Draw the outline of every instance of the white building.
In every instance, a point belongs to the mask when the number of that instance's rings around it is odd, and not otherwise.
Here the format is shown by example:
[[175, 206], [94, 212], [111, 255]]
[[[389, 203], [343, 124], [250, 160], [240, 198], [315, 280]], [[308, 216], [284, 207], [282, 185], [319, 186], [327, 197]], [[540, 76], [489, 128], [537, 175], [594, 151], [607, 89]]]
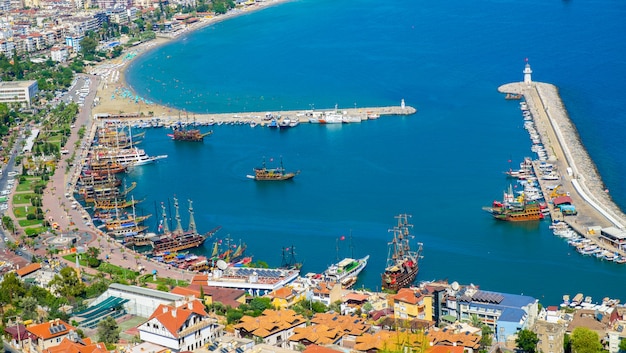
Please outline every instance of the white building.
[[179, 305], [160, 305], [149, 318], [148, 321], [138, 327], [141, 340], [163, 346], [168, 348], [175, 352], [198, 349], [213, 341], [222, 334], [223, 327], [218, 324], [216, 320], [210, 317], [201, 301], [195, 299], [189, 300]]
[[82, 34], [80, 35], [69, 35], [65, 37], [65, 44], [70, 47], [71, 47], [74, 52], [80, 52], [81, 48], [82, 48], [80, 44], [80, 43], [84, 37]]
[[116, 283], [112, 283], [107, 290], [96, 299], [91, 305], [96, 305], [110, 297], [117, 297], [130, 300], [123, 305], [128, 313], [142, 317], [150, 317], [158, 307], [164, 304], [171, 304], [177, 301], [180, 302], [184, 301], [184, 296], [142, 287], [126, 285]]
[[69, 52], [66, 46], [56, 46], [51, 48], [50, 52], [51, 56], [51, 60], [62, 63], [66, 62], [69, 56]]
[[38, 86], [37, 81], [31, 80], [27, 81], [8, 81], [0, 82], [0, 103], [22, 102], [26, 104], [26, 106], [30, 108], [33, 98], [38, 91]]

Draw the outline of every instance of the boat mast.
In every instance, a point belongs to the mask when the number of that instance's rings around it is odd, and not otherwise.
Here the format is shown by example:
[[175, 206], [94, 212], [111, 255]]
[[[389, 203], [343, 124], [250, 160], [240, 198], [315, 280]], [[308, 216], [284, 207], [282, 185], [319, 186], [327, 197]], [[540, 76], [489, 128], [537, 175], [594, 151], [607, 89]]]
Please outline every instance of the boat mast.
[[164, 203], [161, 203], [162, 213], [162, 218], [163, 232], [166, 234], [170, 233], [165, 206], [164, 207]]
[[285, 249], [286, 251], [285, 247], [281, 247], [282, 257], [281, 264], [281, 268], [287, 268], [289, 264], [288, 263], [286, 258]]
[[291, 247], [291, 257], [289, 261], [290, 266], [296, 266], [297, 260], [296, 262], [295, 253], [295, 247], [293, 244]]
[[176, 228], [174, 232], [180, 234], [184, 233], [183, 232], [179, 210], [178, 201], [176, 197], [174, 197], [175, 217], [177, 223]]
[[351, 258], [354, 258], [354, 248], [352, 240], [352, 230], [350, 230], [350, 244], [351, 254]]
[[188, 200], [189, 204], [189, 212], [190, 216], [189, 223], [188, 231], [192, 233], [196, 233], [196, 226], [194, 218], [194, 214], [192, 204], [192, 200]]

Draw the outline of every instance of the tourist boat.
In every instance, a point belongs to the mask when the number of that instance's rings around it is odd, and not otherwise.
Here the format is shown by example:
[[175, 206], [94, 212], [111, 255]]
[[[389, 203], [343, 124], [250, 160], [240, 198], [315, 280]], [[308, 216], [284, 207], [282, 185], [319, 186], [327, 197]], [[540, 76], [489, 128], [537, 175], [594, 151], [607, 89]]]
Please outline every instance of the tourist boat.
[[289, 124], [289, 127], [292, 128], [298, 126], [299, 124], [300, 123], [298, 118], [294, 118], [296, 119], [291, 120]]
[[507, 93], [505, 96], [505, 99], [510, 100], [520, 100], [522, 98], [522, 94]]
[[309, 118], [309, 122], [311, 123], [320, 124], [341, 124], [344, 122], [343, 117], [343, 115], [335, 112], [331, 113], [323, 113], [321, 114], [317, 117], [313, 117]]
[[136, 216], [135, 209], [133, 205], [133, 209], [131, 214], [126, 213], [122, 216], [119, 215], [119, 209], [115, 209], [116, 217], [113, 219], [105, 222], [104, 226], [108, 232], [111, 232], [123, 229], [131, 228], [140, 226], [145, 220], [151, 217], [150, 214], [142, 216]]
[[139, 166], [154, 162], [159, 159], [166, 158], [168, 155], [148, 156], [144, 150], [133, 147], [135, 148], [125, 149], [109, 148], [103, 149], [101, 148], [96, 150], [93, 159], [100, 162], [110, 162], [117, 163], [125, 167]]
[[287, 248], [283, 247], [282, 250], [282, 258], [281, 262], [280, 269], [285, 269], [290, 270], [295, 269], [299, 270], [302, 266], [302, 263], [297, 261], [295, 257], [295, 248], [292, 244], [292, 246]]
[[379, 118], [380, 116], [379, 114], [372, 112], [368, 112], [367, 115], [367, 119], [370, 120], [375, 120]]
[[143, 232], [149, 227], [141, 225], [133, 225], [129, 227], [120, 228], [109, 231], [106, 233], [110, 236], [117, 239], [124, 239], [137, 236]]
[[276, 119], [274, 118], [273, 117], [269, 123], [268, 123], [267, 127], [272, 128], [278, 128], [278, 123]]
[[356, 282], [358, 274], [366, 267], [369, 257], [368, 255], [360, 259], [346, 258], [337, 263], [330, 266], [324, 271], [323, 275], [325, 279], [334, 282], [341, 283], [344, 288], [347, 288]]
[[500, 220], [516, 222], [523, 221], [536, 221], [544, 218], [544, 214], [536, 201], [525, 201], [521, 207], [512, 207], [503, 205], [499, 206], [494, 202], [491, 212], [495, 219]]
[[205, 234], [198, 234], [193, 215], [192, 201], [189, 199], [189, 212], [190, 216], [188, 230], [184, 231], [181, 225], [177, 199], [174, 197], [175, 217], [177, 224], [176, 230], [169, 231], [166, 213], [164, 204], [162, 206], [163, 214], [162, 212], [163, 219], [159, 226], [159, 230], [163, 230], [163, 234], [157, 237], [152, 241], [153, 253], [154, 256], [160, 256], [167, 252], [174, 252], [201, 246], [205, 241], [209, 237], [216, 233], [221, 227], [217, 227]]
[[262, 167], [254, 168], [254, 175], [247, 175], [247, 178], [259, 181], [271, 181], [269, 180], [277, 181], [288, 180], [294, 178], [300, 172], [285, 172], [281, 158], [280, 166], [276, 168], [267, 168], [264, 159]]
[[409, 231], [412, 225], [408, 223], [409, 214], [402, 214], [395, 217], [398, 221], [397, 225], [391, 230], [394, 234], [392, 240], [389, 244], [388, 255], [385, 269], [382, 275], [382, 289], [396, 292], [401, 288], [409, 286], [414, 282], [419, 270], [419, 266], [418, 262], [421, 257], [422, 247], [423, 243], [417, 243], [417, 250], [411, 250], [410, 240], [413, 238]]
[[205, 137], [213, 134], [212, 130], [205, 133], [201, 133], [199, 129], [194, 129], [188, 130], [181, 126], [182, 127], [175, 128], [174, 132], [170, 134], [167, 134], [167, 136], [172, 138], [172, 140], [179, 141], [183, 141], [202, 142]]
[[79, 192], [83, 197], [84, 201], [88, 203], [95, 203], [96, 201], [109, 200], [113, 201], [114, 203], [119, 199], [124, 199], [128, 193], [129, 193], [137, 186], [136, 182], [132, 182], [131, 187], [125, 187], [123, 191], [116, 187], [92, 188], [88, 188], [79, 190]]
[[531, 201], [525, 198], [523, 194], [517, 197], [514, 196], [511, 184], [508, 192], [504, 191], [503, 201], [493, 201], [492, 206], [490, 207], [483, 207], [484, 210], [492, 214], [495, 219], [500, 220], [517, 222], [518, 221], [534, 221], [544, 219], [544, 213], [538, 201], [534, 200]]
[[357, 116], [343, 115], [342, 118], [342, 122], [347, 124], [348, 123], [359, 123], [362, 121], [361, 117]]
[[127, 171], [127, 168], [121, 164], [110, 161], [97, 161], [91, 160], [87, 165], [87, 170], [85, 171], [96, 172], [102, 174], [115, 174], [125, 172]]
[[283, 129], [290, 128], [291, 126], [291, 119], [287, 117], [285, 117], [279, 122], [278, 123], [279, 128]]
[[129, 246], [149, 246], [152, 244], [153, 238], [157, 236], [156, 235], [155, 233], [141, 233], [128, 238], [127, 236], [126, 241], [126, 245]]
[[94, 209], [99, 210], [109, 210], [122, 209], [132, 207], [142, 201], [133, 199], [132, 200], [116, 199], [111, 200], [94, 200]]

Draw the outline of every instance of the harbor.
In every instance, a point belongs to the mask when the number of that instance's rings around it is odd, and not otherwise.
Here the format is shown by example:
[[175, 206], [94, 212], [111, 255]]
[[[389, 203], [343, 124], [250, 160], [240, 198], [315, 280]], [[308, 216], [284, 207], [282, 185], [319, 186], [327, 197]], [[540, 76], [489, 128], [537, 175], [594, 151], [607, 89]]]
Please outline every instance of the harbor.
[[[590, 243], [597, 248], [596, 253], [607, 252], [623, 258], [626, 254], [626, 233], [623, 229], [626, 222], [626, 216], [612, 200], [599, 175], [595, 166], [581, 142], [575, 127], [572, 123], [561, 100], [557, 89], [554, 85], [532, 81], [530, 65], [526, 64], [524, 82], [510, 83], [498, 87], [499, 92], [509, 95], [520, 95], [525, 99], [520, 104], [523, 111], [528, 111], [534, 125], [531, 135], [536, 131], [543, 149], [541, 160], [533, 161], [532, 166], [542, 192], [547, 202], [547, 207], [553, 222], [564, 222], [581, 236], [587, 239], [584, 243]], [[542, 177], [541, 163], [553, 165], [558, 172], [554, 178]], [[562, 207], [556, 205], [564, 198], [573, 205], [570, 212], [564, 212]]]

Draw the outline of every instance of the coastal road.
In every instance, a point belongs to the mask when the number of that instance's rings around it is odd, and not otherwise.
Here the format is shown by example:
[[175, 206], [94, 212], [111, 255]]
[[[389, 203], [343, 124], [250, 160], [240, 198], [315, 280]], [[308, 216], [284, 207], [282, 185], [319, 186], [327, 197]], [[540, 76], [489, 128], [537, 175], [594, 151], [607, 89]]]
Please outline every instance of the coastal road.
[[[194, 273], [171, 268], [167, 265], [150, 260], [116, 242], [110, 240], [108, 236], [92, 226], [88, 213], [79, 205], [73, 207], [74, 201], [71, 181], [77, 177], [82, 168], [82, 163], [87, 156], [88, 150], [91, 143], [89, 133], [96, 122], [92, 118], [92, 108], [100, 78], [94, 75], [81, 75], [79, 81], [84, 82], [85, 77], [90, 79], [89, 93], [86, 97], [75, 122], [72, 132], [66, 144], [67, 156], [75, 155], [73, 165], [68, 165], [66, 160], [60, 161], [43, 196], [43, 207], [48, 221], [59, 224], [59, 232], [80, 237], [76, 245], [85, 248], [92, 246], [100, 248], [105, 261], [129, 269], [144, 269], [146, 274], [157, 270], [158, 276], [190, 280]], [[86, 130], [85, 138], [77, 147], [76, 143], [79, 139], [77, 130], [84, 126]], [[42, 246], [37, 251], [38, 255], [46, 256], [46, 246]], [[82, 83], [77, 83], [76, 87], [82, 87]], [[46, 239], [50, 242], [54, 237]]]

